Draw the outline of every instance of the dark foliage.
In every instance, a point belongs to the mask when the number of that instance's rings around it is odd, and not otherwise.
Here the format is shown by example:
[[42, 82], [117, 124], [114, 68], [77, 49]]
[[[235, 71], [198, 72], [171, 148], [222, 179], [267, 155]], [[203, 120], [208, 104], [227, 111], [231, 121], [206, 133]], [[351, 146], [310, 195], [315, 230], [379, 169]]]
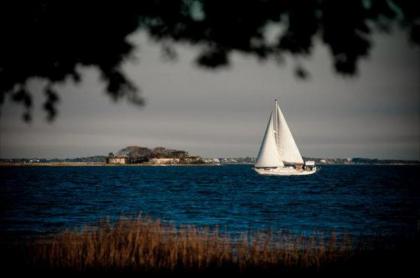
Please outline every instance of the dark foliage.
[[[419, 46], [420, 41], [420, 19], [416, 1], [356, 0], [349, 1], [317, 0], [278, 1], [272, 0], [232, 0], [228, 1], [194, 0], [102, 1], [13, 1], [0, 2], [0, 104], [8, 94], [15, 101], [24, 105], [27, 109], [22, 118], [28, 122], [31, 118], [32, 96], [27, 84], [30, 78], [39, 78], [47, 81], [44, 89], [46, 96], [44, 107], [51, 121], [57, 113], [56, 105], [59, 99], [53, 86], [68, 79], [78, 82], [82, 79], [78, 69], [91, 65], [99, 70], [109, 95], [115, 100], [126, 98], [135, 104], [142, 105], [144, 100], [137, 94], [138, 89], [121, 71], [122, 63], [129, 58], [135, 47], [125, 39], [136, 30], [143, 30], [161, 44], [166, 58], [174, 58], [176, 54], [172, 46], [179, 41], [198, 46], [201, 50], [196, 62], [201, 66], [211, 69], [228, 65], [230, 54], [235, 51], [253, 55], [261, 59], [280, 59], [285, 54], [304, 56], [311, 54], [315, 37], [319, 38], [330, 50], [336, 72], [347, 75], [357, 74], [357, 62], [370, 53], [372, 32], [376, 30], [389, 31], [393, 25], [399, 25], [407, 30], [411, 41]], [[265, 34], [268, 25], [281, 26], [283, 31], [273, 40], [268, 40]], [[308, 72], [299, 64], [296, 68], [296, 75], [300, 78], [307, 78]]]
[[151, 149], [145, 147], [135, 146], [128, 146], [117, 152], [117, 156], [123, 156], [128, 157], [131, 161], [135, 161], [142, 162], [147, 161], [151, 158], [184, 158], [188, 156], [188, 152], [182, 150], [168, 149], [162, 147], [158, 147]]

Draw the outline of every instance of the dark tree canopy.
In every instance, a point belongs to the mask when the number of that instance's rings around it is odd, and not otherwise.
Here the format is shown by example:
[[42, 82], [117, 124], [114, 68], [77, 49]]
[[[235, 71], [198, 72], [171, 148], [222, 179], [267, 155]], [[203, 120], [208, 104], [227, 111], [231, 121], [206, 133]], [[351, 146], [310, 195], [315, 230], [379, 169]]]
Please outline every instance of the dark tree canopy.
[[[106, 86], [107, 93], [115, 99], [126, 98], [137, 104], [143, 104], [142, 99], [137, 93], [138, 89], [121, 71], [122, 64], [133, 52], [134, 46], [126, 40], [128, 35], [138, 30], [143, 30], [162, 45], [162, 49], [170, 58], [175, 55], [172, 44], [182, 42], [197, 46], [201, 51], [196, 61], [198, 65], [212, 69], [229, 64], [230, 54], [235, 51], [256, 56], [261, 59], [277, 59], [286, 54], [297, 56], [311, 55], [315, 38], [319, 38], [330, 51], [335, 71], [340, 74], [352, 75], [357, 72], [357, 61], [370, 53], [372, 33], [376, 31], [389, 31], [393, 25], [398, 25], [407, 30], [409, 39], [418, 46], [420, 42], [420, 15], [415, 1], [391, 0], [293, 0], [228, 0], [224, 1], [206, 0], [154, 0], [132, 1], [16, 1], [0, 1], [0, 104], [9, 95], [15, 101], [23, 104], [27, 108], [23, 118], [28, 121], [31, 117], [32, 97], [27, 81], [34, 77], [46, 80], [44, 108], [52, 120], [56, 114], [56, 105], [58, 98], [54, 85], [70, 78], [79, 83], [81, 78], [78, 68], [92, 65], [98, 69]], [[268, 40], [264, 34], [267, 28], [278, 24], [283, 30], [275, 40]], [[304, 68], [297, 66], [296, 75], [303, 78], [307, 75]]]

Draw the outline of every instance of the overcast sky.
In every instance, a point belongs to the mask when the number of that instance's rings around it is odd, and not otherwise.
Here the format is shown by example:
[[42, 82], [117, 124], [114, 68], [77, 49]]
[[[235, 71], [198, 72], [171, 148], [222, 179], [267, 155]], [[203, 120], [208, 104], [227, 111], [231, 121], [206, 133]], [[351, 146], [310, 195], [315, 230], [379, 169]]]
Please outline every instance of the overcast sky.
[[397, 32], [391, 36], [379, 35], [374, 37], [374, 47], [369, 58], [359, 64], [359, 75], [351, 78], [339, 76], [333, 71], [328, 50], [319, 42], [311, 58], [302, 62], [312, 75], [308, 81], [297, 80], [293, 73], [295, 62], [288, 58], [285, 64], [280, 65], [273, 61], [261, 63], [254, 58], [235, 54], [232, 65], [227, 69], [212, 71], [201, 69], [192, 64], [198, 50], [188, 46], [177, 46], [179, 57], [174, 63], [163, 60], [159, 46], [142, 34], [136, 34], [129, 38], [138, 44], [137, 61], [128, 61], [124, 68], [129, 77], [141, 88], [146, 104], [142, 109], [123, 101], [115, 103], [105, 94], [95, 69], [82, 69], [84, 81], [77, 86], [70, 82], [56, 88], [60, 93], [59, 115], [53, 123], [48, 123], [41, 108], [44, 99], [41, 91], [42, 81], [34, 80], [30, 82], [31, 89], [36, 92], [34, 118], [30, 125], [20, 120], [23, 109], [7, 100], [0, 118], [0, 158], [34, 157], [57, 158], [102, 155], [116, 151], [128, 145], [136, 145], [150, 147], [161, 146], [186, 150], [193, 154], [209, 157], [256, 156], [274, 99], [277, 98], [303, 156], [324, 157], [364, 157], [377, 158], [420, 159], [420, 50], [408, 43], [404, 34]]

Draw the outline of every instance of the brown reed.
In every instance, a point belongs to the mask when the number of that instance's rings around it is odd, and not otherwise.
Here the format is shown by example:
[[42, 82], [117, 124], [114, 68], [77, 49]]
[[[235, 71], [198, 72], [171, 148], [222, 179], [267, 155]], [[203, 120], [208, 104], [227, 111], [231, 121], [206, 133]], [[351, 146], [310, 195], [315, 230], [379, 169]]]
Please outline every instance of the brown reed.
[[234, 238], [223, 233], [217, 228], [200, 228], [192, 226], [176, 227], [142, 216], [132, 219], [121, 219], [112, 225], [109, 221], [103, 221], [95, 227], [86, 227], [79, 231], [66, 231], [53, 237], [36, 240], [28, 252], [29, 264], [33, 266], [49, 269], [69, 269], [73, 271], [106, 270], [129, 271], [194, 271], [227, 270], [240, 271], [259, 270], [280, 271], [294, 269], [318, 269], [324, 264], [348, 257], [352, 253], [351, 238], [344, 239], [338, 244], [334, 233], [327, 239], [319, 234], [307, 237], [284, 234], [273, 234], [272, 232], [246, 233]]

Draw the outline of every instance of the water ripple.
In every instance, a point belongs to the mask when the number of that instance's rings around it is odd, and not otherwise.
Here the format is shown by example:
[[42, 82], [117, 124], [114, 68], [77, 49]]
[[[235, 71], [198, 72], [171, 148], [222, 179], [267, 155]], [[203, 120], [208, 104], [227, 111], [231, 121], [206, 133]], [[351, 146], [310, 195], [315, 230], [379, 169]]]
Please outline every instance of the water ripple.
[[326, 166], [316, 175], [305, 177], [269, 177], [259, 176], [247, 165], [217, 167], [44, 167], [22, 168], [0, 168], [0, 233], [48, 233], [95, 223], [102, 218], [116, 219], [122, 215], [135, 216], [140, 212], [178, 225], [218, 225], [229, 232], [235, 233], [243, 231], [263, 229], [284, 230], [296, 233], [309, 234], [315, 231], [335, 231], [358, 235], [408, 233], [416, 233], [420, 214], [419, 166]]

